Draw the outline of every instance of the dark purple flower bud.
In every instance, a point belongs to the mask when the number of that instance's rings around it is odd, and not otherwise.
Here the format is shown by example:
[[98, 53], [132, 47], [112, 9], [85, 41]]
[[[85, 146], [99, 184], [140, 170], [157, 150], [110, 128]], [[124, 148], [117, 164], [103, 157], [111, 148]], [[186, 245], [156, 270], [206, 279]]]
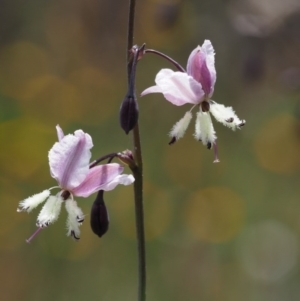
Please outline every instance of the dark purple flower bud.
[[134, 128], [138, 121], [139, 112], [137, 100], [135, 90], [135, 79], [137, 63], [143, 56], [145, 53], [145, 43], [139, 48], [136, 44], [131, 48], [130, 52], [133, 56], [128, 65], [128, 90], [126, 95], [121, 105], [120, 110], [120, 124], [122, 128], [125, 132], [127, 134]]
[[127, 134], [134, 128], [138, 120], [139, 111], [138, 109], [138, 105], [135, 94], [127, 94], [122, 103], [120, 109], [120, 124], [122, 128], [125, 132]]
[[100, 190], [98, 193], [97, 197], [93, 204], [91, 211], [91, 215], [90, 224], [93, 232], [100, 237], [101, 237], [108, 231], [109, 225], [109, 217], [107, 209], [105, 205], [103, 197], [104, 191]]

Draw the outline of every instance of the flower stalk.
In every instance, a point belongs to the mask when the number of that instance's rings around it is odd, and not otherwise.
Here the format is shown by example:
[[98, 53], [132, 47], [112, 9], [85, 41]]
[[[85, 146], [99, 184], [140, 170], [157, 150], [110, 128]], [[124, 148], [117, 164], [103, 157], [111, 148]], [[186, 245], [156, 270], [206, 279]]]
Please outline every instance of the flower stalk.
[[[145, 245], [144, 222], [143, 195], [143, 167], [141, 143], [139, 129], [138, 119], [132, 131], [133, 137], [133, 157], [136, 165], [129, 166], [131, 169], [135, 178], [134, 187], [135, 212], [136, 224], [137, 247], [138, 257], [138, 301], [146, 301], [146, 258]], [[135, 0], [129, 0], [128, 28], [127, 41], [127, 76], [129, 85], [135, 84], [131, 82], [130, 83], [134, 59], [133, 61], [132, 56], [131, 50], [133, 46], [134, 27], [135, 11]]]
[[170, 57], [163, 53], [153, 49], [145, 49], [144, 53], [152, 53], [157, 55], [165, 59], [174, 65], [178, 71], [182, 72], [186, 72], [185, 70], [180, 64]]

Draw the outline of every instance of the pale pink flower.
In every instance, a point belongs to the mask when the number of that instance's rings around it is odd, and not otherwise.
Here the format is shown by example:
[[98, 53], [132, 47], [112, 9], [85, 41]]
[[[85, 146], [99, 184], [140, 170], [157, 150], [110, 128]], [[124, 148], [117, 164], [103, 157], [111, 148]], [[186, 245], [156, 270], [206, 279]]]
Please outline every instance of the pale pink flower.
[[215, 151], [215, 162], [218, 162], [215, 131], [211, 120], [210, 113], [214, 116], [217, 121], [233, 130], [238, 129], [245, 124], [245, 121], [239, 119], [231, 107], [226, 107], [210, 99], [214, 91], [214, 86], [216, 81], [215, 56], [214, 48], [209, 40], [205, 40], [202, 46], [198, 46], [193, 50], [188, 59], [187, 68], [187, 72], [178, 72], [168, 69], [163, 69], [159, 71], [155, 79], [156, 85], [146, 89], [142, 92], [141, 96], [152, 93], [162, 93], [168, 101], [177, 106], [181, 106], [188, 103], [193, 105], [192, 109], [185, 114], [183, 118], [178, 121], [173, 127], [170, 133], [172, 139], [170, 144], [183, 137], [188, 126], [192, 118], [192, 110], [195, 106], [199, 105], [199, 111], [197, 114], [194, 138], [200, 141], [209, 148], [214, 147]]
[[29, 212], [45, 201], [46, 202], [39, 214], [37, 220], [37, 227], [39, 228], [28, 241], [29, 241], [43, 228], [53, 223], [57, 220], [60, 213], [62, 203], [65, 202], [65, 206], [68, 214], [67, 225], [67, 235], [79, 240], [80, 229], [79, 228], [84, 219], [84, 215], [74, 199], [75, 196], [83, 197], [87, 197], [100, 190], [108, 191], [113, 189], [119, 184], [128, 185], [134, 182], [133, 175], [122, 175], [123, 169], [121, 165], [114, 163], [97, 166], [90, 168], [89, 164], [91, 156], [90, 150], [93, 146], [91, 135], [85, 133], [81, 130], [75, 131], [74, 135], [70, 134], [65, 136], [61, 128], [57, 126], [58, 143], [57, 141], [49, 152], [49, 158], [50, 172], [52, 177], [57, 180], [60, 190], [55, 196], [50, 195], [50, 190], [57, 187], [51, 188], [27, 198], [20, 202], [17, 212], [24, 211]]

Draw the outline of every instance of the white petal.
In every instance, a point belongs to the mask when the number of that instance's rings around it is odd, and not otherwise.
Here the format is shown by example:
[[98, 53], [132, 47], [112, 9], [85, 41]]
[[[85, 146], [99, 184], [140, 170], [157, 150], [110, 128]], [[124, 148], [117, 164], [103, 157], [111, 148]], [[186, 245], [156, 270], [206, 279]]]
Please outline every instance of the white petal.
[[161, 93], [163, 92], [161, 88], [158, 86], [153, 86], [151, 87], [150, 87], [144, 90], [141, 94], [141, 96], [142, 96], [153, 93]]
[[67, 236], [71, 236], [76, 240], [80, 239], [80, 231], [79, 227], [83, 221], [84, 219], [84, 215], [81, 209], [77, 206], [77, 202], [71, 199], [67, 199], [66, 202], [65, 206], [68, 213], [67, 224]]
[[215, 59], [215, 54], [214, 49], [210, 41], [211, 40], [205, 40], [202, 46], [201, 45], [201, 49], [205, 54], [206, 59], [206, 63], [208, 70], [209, 70], [212, 84], [211, 83], [212, 89], [210, 96], [212, 95], [214, 86], [216, 81]]
[[182, 119], [181, 119], [174, 125], [169, 134], [170, 137], [175, 137], [176, 139], [177, 140], [183, 137], [189, 125], [192, 118], [192, 114], [189, 110], [188, 113], [187, 111]]
[[195, 104], [199, 103], [203, 100], [204, 94], [201, 84], [197, 82], [194, 78], [190, 76], [186, 73], [180, 72], [175, 72], [169, 69], [161, 69], [155, 78], [156, 85], [145, 90], [142, 94], [143, 95], [150, 93], [156, 93], [161, 92], [168, 101], [177, 106], [180, 106], [189, 103]]
[[50, 193], [50, 191], [48, 190], [44, 190], [43, 192], [36, 194], [23, 200], [19, 203], [19, 207], [17, 210], [18, 212], [25, 211], [30, 212], [35, 208], [42, 203], [49, 197]]
[[58, 141], [60, 141], [64, 138], [64, 134], [62, 129], [61, 129], [59, 125], [56, 126], [56, 127], [58, 139]]
[[51, 224], [55, 222], [57, 220], [61, 210], [61, 207], [63, 200], [61, 197], [57, 196], [50, 196], [40, 212], [37, 219], [37, 226], [40, 227], [46, 227]]
[[230, 128], [235, 131], [238, 127], [238, 129], [245, 124], [245, 120], [240, 120], [232, 108], [233, 107], [226, 107], [223, 105], [219, 104], [215, 102], [210, 102], [210, 111], [217, 121]]
[[205, 145], [212, 144], [214, 144], [216, 137], [215, 133], [211, 119], [210, 114], [205, 112], [198, 112], [197, 115], [194, 137]]
[[135, 179], [132, 175], [128, 175], [124, 174], [123, 175], [119, 175], [115, 177], [112, 181], [102, 186], [101, 185], [101, 190], [108, 191], [112, 190], [119, 184], [125, 185], [126, 186], [132, 184], [135, 180]]

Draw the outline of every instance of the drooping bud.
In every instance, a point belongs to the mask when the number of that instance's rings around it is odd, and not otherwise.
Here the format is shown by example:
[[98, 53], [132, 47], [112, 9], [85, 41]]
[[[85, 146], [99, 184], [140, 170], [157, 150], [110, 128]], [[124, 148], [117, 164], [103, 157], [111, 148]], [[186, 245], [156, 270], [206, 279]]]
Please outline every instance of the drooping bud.
[[139, 113], [137, 100], [136, 99], [135, 93], [128, 93], [122, 102], [120, 109], [120, 114], [119, 116], [120, 120], [120, 124], [122, 128], [125, 132], [127, 134], [134, 128], [138, 120]]
[[103, 197], [104, 191], [100, 190], [98, 193], [91, 210], [91, 215], [90, 224], [93, 232], [100, 237], [101, 237], [108, 231], [109, 225], [109, 217], [107, 209], [105, 205]]
[[137, 62], [143, 57], [145, 49], [145, 43], [139, 48], [136, 44], [131, 48], [130, 53], [133, 57], [129, 60], [128, 67], [128, 90], [126, 95], [122, 102], [120, 109], [120, 125], [127, 135], [131, 129], [132, 130], [135, 126], [137, 124], [139, 113], [138, 105], [135, 90], [135, 78], [136, 72]]

